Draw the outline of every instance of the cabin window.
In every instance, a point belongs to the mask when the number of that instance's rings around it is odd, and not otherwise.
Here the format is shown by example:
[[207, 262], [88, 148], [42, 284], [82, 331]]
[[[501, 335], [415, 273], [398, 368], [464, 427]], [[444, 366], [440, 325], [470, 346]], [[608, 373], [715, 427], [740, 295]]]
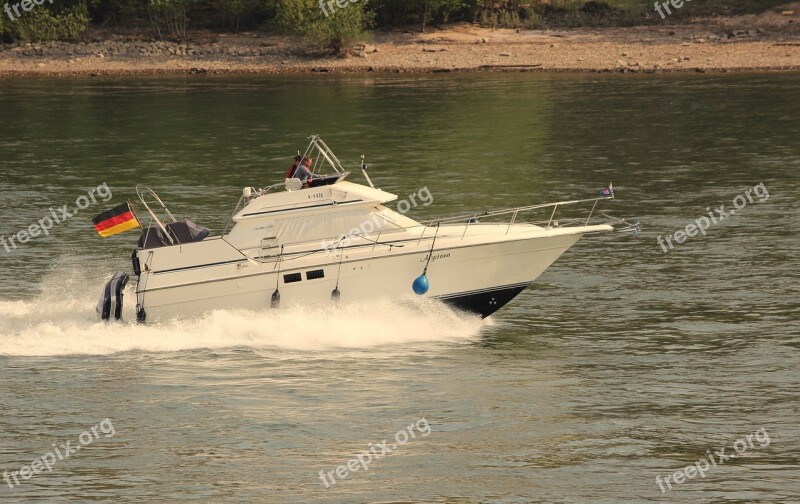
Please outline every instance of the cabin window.
[[294, 273], [290, 274], [285, 274], [284, 277], [284, 283], [286, 284], [303, 281], [302, 280], [302, 278], [301, 273]]
[[321, 270], [315, 270], [306, 272], [306, 279], [309, 280], [324, 278], [324, 270], [320, 269]]

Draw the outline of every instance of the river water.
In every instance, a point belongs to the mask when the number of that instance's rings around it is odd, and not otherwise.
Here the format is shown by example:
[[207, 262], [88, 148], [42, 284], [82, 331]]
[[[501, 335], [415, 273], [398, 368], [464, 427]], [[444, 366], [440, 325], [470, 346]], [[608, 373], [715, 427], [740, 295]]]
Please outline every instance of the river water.
[[[795, 502], [800, 501], [800, 377], [800, 269], [798, 227], [800, 189], [800, 74], [618, 76], [498, 74], [485, 75], [250, 77], [0, 80], [0, 233], [7, 238], [65, 206], [87, 206], [43, 235], [0, 251], [0, 469], [0, 502], [404, 502], [476, 503]], [[365, 152], [375, 184], [403, 197], [427, 185], [435, 202], [411, 211], [418, 218], [584, 197], [613, 180], [617, 196], [600, 210], [642, 222], [643, 232], [585, 237], [515, 301], [485, 321], [433, 304], [410, 308], [379, 299], [355, 306], [290, 308], [271, 312], [215, 312], [203, 318], [150, 326], [96, 323], [94, 307], [104, 281], [115, 271], [128, 269], [135, 232], [100, 240], [89, 219], [133, 196], [136, 183], [155, 188], [174, 213], [221, 232], [243, 186], [265, 186], [282, 179], [293, 152], [304, 147], [310, 133], [319, 133], [350, 168]], [[725, 217], [697, 236], [677, 240], [674, 234], [724, 205]], [[386, 440], [391, 452], [351, 470], [346, 464]], [[95, 187], [96, 203], [80, 199]]]

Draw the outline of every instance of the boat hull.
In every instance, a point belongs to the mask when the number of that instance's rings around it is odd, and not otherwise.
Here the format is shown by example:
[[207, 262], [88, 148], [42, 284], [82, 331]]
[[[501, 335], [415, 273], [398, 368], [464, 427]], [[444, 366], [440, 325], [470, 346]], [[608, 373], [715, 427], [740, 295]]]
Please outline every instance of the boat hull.
[[457, 309], [478, 314], [485, 318], [489, 316], [506, 305], [524, 290], [530, 283], [514, 286], [502, 286], [470, 292], [450, 295], [441, 298], [445, 303]]
[[[504, 241], [452, 240], [436, 241], [433, 255], [429, 258], [432, 242], [423, 240], [392, 246], [358, 247], [335, 251], [332, 255], [312, 254], [306, 257], [287, 257], [265, 262], [220, 257], [191, 267], [169, 268], [155, 264], [143, 271], [137, 290], [137, 301], [144, 309], [147, 321], [195, 315], [218, 309], [239, 309], [256, 310], [269, 309], [274, 291], [280, 291], [281, 306], [315, 306], [331, 302], [331, 293], [338, 286], [341, 303], [360, 302], [381, 298], [402, 301], [418, 297], [413, 291], [412, 283], [426, 268], [431, 288], [423, 297], [439, 299], [457, 308], [487, 317], [509, 302], [530, 284], [581, 237], [583, 233], [567, 233], [544, 235], [540, 233], [510, 233]], [[200, 243], [185, 248], [186, 259], [199, 254], [189, 248], [204, 245]]]

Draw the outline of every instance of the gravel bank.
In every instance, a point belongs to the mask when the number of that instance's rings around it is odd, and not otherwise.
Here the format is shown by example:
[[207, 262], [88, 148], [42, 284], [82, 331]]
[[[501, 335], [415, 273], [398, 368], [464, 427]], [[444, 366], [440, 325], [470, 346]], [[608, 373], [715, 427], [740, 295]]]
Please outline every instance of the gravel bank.
[[0, 44], [0, 76], [110, 75], [206, 73], [309, 73], [508, 71], [638, 72], [704, 72], [800, 70], [800, 3], [789, 5], [798, 9], [734, 18], [700, 20], [690, 25], [666, 25], [626, 28], [551, 30], [492, 30], [466, 24], [431, 30], [424, 34], [409, 32], [387, 32], [375, 34], [371, 43], [359, 47], [348, 57], [313, 56], [299, 44], [284, 37], [254, 33], [232, 35], [196, 32], [188, 43], [141, 40], [112, 33], [92, 34], [95, 42], [65, 43], [58, 42], [20, 45]]

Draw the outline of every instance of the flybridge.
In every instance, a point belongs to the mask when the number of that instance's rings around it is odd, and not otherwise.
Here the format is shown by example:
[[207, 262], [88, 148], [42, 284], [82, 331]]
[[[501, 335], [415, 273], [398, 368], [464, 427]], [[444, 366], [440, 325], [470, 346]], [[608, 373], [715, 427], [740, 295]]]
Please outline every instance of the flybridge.
[[331, 186], [279, 193], [264, 194], [246, 200], [246, 206], [235, 214], [233, 218], [234, 222], [239, 222], [249, 217], [283, 213], [293, 211], [320, 208], [328, 206], [337, 206], [358, 203], [370, 204], [375, 203], [383, 204], [397, 199], [396, 195], [376, 189], [372, 189], [345, 181], [341, 181]]
[[245, 187], [228, 224], [222, 235], [226, 234], [231, 225], [246, 218], [297, 210], [318, 208], [328, 205], [335, 205], [362, 202], [386, 203], [395, 200], [397, 196], [375, 188], [367, 172], [367, 166], [364, 162], [365, 156], [362, 155], [361, 171], [370, 187], [344, 183], [351, 172], [345, 169], [339, 159], [318, 135], [312, 135], [308, 147], [301, 157], [314, 159], [310, 169], [312, 176], [308, 181], [308, 187], [305, 189], [298, 178], [288, 178], [281, 182], [260, 189]]

